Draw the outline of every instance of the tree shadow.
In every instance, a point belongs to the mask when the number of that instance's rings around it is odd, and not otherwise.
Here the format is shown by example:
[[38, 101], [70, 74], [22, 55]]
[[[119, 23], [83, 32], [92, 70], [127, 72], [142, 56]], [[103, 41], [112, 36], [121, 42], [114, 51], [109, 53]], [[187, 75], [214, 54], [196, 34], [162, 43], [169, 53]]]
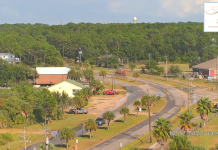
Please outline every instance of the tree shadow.
[[116, 120], [113, 122], [124, 122], [124, 120]]
[[56, 144], [55, 147], [63, 148], [67, 148], [67, 145], [65, 144]]
[[85, 138], [89, 138], [91, 136], [87, 135], [80, 135], [79, 137]]
[[102, 129], [107, 130], [109, 128], [107, 127], [99, 127], [99, 129]]

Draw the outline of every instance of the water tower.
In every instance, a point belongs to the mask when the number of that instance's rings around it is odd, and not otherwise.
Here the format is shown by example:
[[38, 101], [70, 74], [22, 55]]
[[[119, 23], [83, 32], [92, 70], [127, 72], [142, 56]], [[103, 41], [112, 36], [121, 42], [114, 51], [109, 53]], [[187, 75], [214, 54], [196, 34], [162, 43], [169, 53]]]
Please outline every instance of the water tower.
[[133, 17], [134, 24], [135, 23], [137, 22], [137, 17]]

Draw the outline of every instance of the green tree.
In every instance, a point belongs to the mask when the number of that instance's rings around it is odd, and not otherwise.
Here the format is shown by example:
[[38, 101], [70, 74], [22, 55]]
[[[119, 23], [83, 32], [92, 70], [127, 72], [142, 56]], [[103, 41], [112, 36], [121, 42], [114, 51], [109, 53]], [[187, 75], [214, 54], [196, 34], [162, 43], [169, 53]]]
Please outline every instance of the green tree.
[[132, 71], [135, 69], [136, 65], [133, 63], [129, 63], [129, 66]]
[[90, 66], [90, 64], [88, 60], [87, 60], [85, 61], [84, 62], [84, 66], [87, 70]]
[[202, 120], [203, 120], [203, 127], [205, 128], [209, 112], [211, 112], [212, 109], [211, 104], [211, 103], [208, 98], [202, 98], [198, 101], [197, 106], [197, 111], [200, 115]]
[[174, 136], [172, 142], [171, 140], [169, 144], [170, 148], [168, 149], [173, 150], [187, 149], [191, 147], [191, 141], [185, 136], [180, 136], [182, 135], [178, 136], [180, 135], [176, 135]]
[[[38, 146], [38, 150], [45, 150], [46, 149], [46, 145], [44, 141], [43, 143]], [[50, 150], [56, 150], [55, 146], [51, 143], [49, 143], [48, 148]]]
[[108, 59], [110, 60], [108, 60], [111, 67], [112, 68], [113, 68], [117, 69], [119, 65], [119, 63], [118, 56], [114, 56], [113, 54], [113, 56]]
[[133, 106], [136, 107], [137, 111], [137, 117], [138, 115], [139, 107], [141, 106], [141, 102], [139, 100], [135, 100], [137, 101], [134, 101]]
[[171, 65], [169, 68], [169, 69], [168, 73], [171, 74], [175, 75], [173, 76], [179, 76], [177, 75], [181, 73], [181, 70], [178, 65]]
[[139, 71], [138, 73], [137, 71], [133, 73], [133, 77], [135, 78], [135, 82], [136, 80], [139, 76]]
[[127, 107], [122, 107], [119, 112], [121, 112], [119, 113], [124, 115], [124, 123], [125, 121], [126, 115], [129, 114], [129, 108]]
[[[204, 147], [200, 146], [192, 146], [187, 149], [189, 150], [206, 150]], [[216, 150], [216, 149], [215, 148], [215, 150]]]
[[67, 150], [69, 146], [68, 143], [70, 140], [74, 139], [75, 133], [73, 130], [74, 129], [67, 128], [63, 128], [61, 131], [60, 138], [61, 140], [65, 139], [66, 140], [67, 148]]
[[185, 111], [185, 112], [179, 115], [178, 118], [180, 119], [180, 123], [181, 129], [182, 130], [186, 132], [185, 135], [187, 136], [188, 131], [191, 130], [192, 126], [194, 125], [191, 121], [194, 117], [192, 113], [190, 111], [190, 113], [187, 111]]
[[75, 113], [77, 114], [77, 109], [76, 108], [83, 108], [85, 105], [84, 99], [80, 96], [76, 96], [74, 97], [73, 98], [73, 104], [75, 107], [76, 111]]
[[153, 127], [154, 128], [153, 130], [153, 134], [157, 141], [161, 146], [161, 149], [164, 149], [165, 145], [165, 144], [170, 137], [169, 132], [170, 134], [171, 128], [170, 121], [168, 120], [166, 120], [162, 118], [158, 118], [157, 122], [156, 120]]
[[88, 119], [88, 120], [85, 124], [86, 131], [87, 129], [90, 133], [90, 140], [91, 138], [91, 133], [92, 131], [96, 131], [97, 130], [97, 126], [94, 120], [92, 119]]
[[104, 82], [104, 78], [107, 74], [108, 73], [104, 70], [100, 70], [99, 75], [100, 76], [104, 77], [103, 78], [103, 82]]
[[111, 121], [114, 120], [115, 116], [113, 112], [111, 111], [106, 111], [103, 115], [103, 117], [106, 121], [107, 119], [108, 125], [108, 129], [109, 131], [109, 126]]
[[90, 81], [94, 79], [94, 77], [93, 70], [91, 68], [87, 68], [89, 69], [83, 70], [83, 71], [85, 79], [90, 83]]
[[75, 67], [72, 67], [70, 71], [68, 72], [68, 76], [70, 79], [79, 80], [80, 82], [80, 78], [84, 77], [83, 76], [83, 70], [82, 72], [81, 67], [77, 66], [73, 66]]

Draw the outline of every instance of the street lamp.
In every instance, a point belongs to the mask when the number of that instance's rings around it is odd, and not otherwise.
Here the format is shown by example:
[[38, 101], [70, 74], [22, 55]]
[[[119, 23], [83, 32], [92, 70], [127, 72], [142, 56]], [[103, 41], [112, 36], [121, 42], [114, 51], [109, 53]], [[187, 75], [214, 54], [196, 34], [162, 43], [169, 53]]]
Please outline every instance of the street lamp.
[[190, 81], [195, 80], [192, 78], [187, 79], [189, 80], [188, 85], [189, 83], [188, 96], [188, 112], [190, 112], [189, 109], [190, 97]]
[[81, 56], [82, 52], [80, 46], [79, 48], [80, 52], [79, 50], [80, 60], [81, 63]]
[[49, 140], [49, 138], [47, 136], [45, 142], [46, 146], [46, 150], [48, 150]]

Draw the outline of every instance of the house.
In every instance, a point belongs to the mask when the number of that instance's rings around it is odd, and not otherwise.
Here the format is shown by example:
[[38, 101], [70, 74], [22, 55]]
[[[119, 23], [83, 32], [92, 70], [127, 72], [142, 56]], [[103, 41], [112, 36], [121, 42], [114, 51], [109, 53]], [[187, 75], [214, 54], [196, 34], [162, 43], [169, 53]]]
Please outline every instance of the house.
[[61, 82], [67, 79], [68, 73], [70, 70], [70, 68], [64, 67], [36, 67], [36, 70], [38, 74], [38, 78], [36, 80], [36, 85], [53, 85]]
[[88, 88], [87, 87], [80, 83], [73, 80], [67, 79], [61, 82], [56, 84], [49, 87], [48, 88], [49, 91], [52, 92], [58, 92], [62, 93], [64, 90], [68, 95], [70, 97], [74, 97], [74, 94], [84, 88]]
[[19, 58], [14, 58], [16, 57], [12, 54], [8, 53], [0, 53], [0, 58], [4, 59], [2, 60], [6, 60], [10, 63], [13, 63], [20, 62]]
[[211, 78], [216, 78], [217, 75], [218, 77], [218, 59], [216, 58], [211, 60], [210, 60], [199, 64], [192, 67], [193, 69], [193, 73], [195, 77], [200, 75], [204, 78], [213, 77]]

